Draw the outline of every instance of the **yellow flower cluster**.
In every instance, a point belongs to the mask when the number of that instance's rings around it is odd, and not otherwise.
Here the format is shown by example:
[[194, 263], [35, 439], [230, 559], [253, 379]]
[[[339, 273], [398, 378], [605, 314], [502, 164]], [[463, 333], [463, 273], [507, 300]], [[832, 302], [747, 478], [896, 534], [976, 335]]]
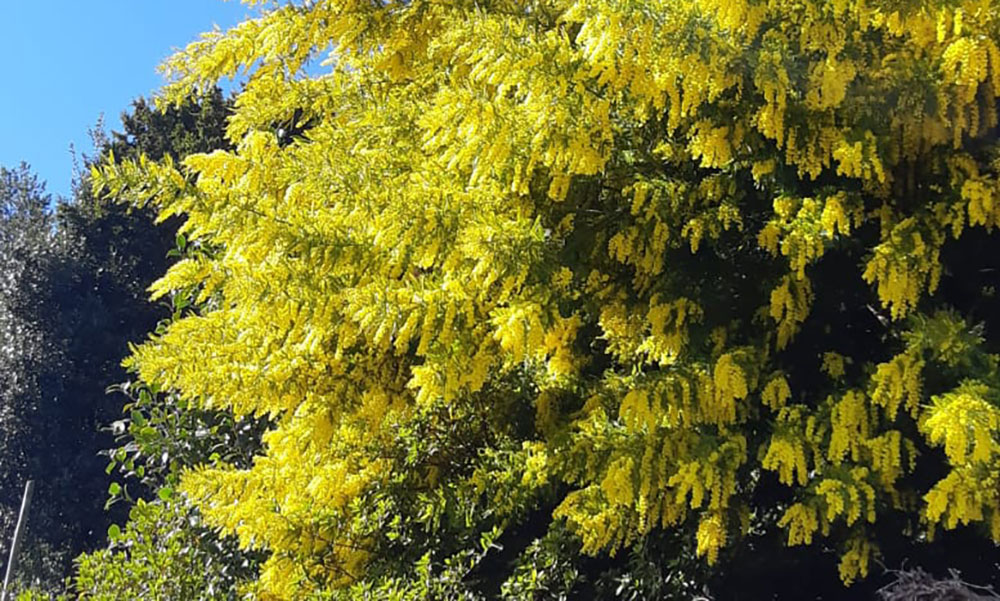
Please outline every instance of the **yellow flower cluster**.
[[801, 486], [805, 486], [808, 482], [808, 466], [804, 446], [804, 442], [800, 440], [773, 436], [761, 464], [762, 468], [777, 472], [780, 483], [790, 486], [796, 483]]
[[812, 286], [808, 278], [798, 279], [787, 274], [782, 279], [780, 284], [770, 293], [770, 317], [777, 322], [777, 338], [776, 345], [778, 349], [782, 349], [788, 345], [799, 329], [799, 325], [808, 317], [813, 298]]
[[870, 131], [865, 134], [864, 141], [860, 140], [850, 143], [846, 140], [842, 140], [832, 152], [832, 156], [838, 163], [837, 173], [845, 176], [867, 180], [877, 179], [880, 183], [886, 182], [886, 172], [877, 148], [877, 140]]
[[742, 141], [742, 136], [739, 131], [731, 133], [729, 126], [714, 127], [710, 121], [700, 121], [692, 125], [692, 133], [688, 147], [692, 157], [696, 159], [700, 158], [701, 166], [707, 168], [717, 168], [724, 167], [732, 158], [732, 148], [739, 145]]
[[635, 487], [634, 482], [634, 463], [630, 457], [622, 457], [608, 467], [601, 483], [601, 488], [611, 508], [616, 509], [622, 506], [629, 506], [633, 503]]
[[[893, 497], [894, 501], [897, 505], [901, 502], [894, 486], [897, 480], [907, 471], [913, 471], [916, 466], [916, 449], [912, 440], [903, 437], [902, 433], [897, 430], [891, 430], [879, 436], [869, 439], [866, 443], [871, 459], [871, 464], [873, 472], [879, 475], [880, 482], [888, 493]], [[904, 464], [904, 448], [909, 462]]]
[[871, 433], [873, 418], [869, 411], [869, 405], [865, 394], [856, 390], [851, 390], [844, 394], [839, 400], [832, 402], [832, 408], [830, 417], [831, 431], [827, 458], [835, 465], [840, 465], [848, 455], [853, 463], [861, 460], [861, 452]]
[[633, 389], [628, 392], [622, 401], [619, 412], [622, 420], [630, 431], [654, 431], [659, 425], [659, 421], [662, 415], [660, 407], [651, 404], [648, 392], [641, 389]]
[[649, 325], [649, 334], [638, 347], [637, 352], [646, 354], [649, 362], [661, 365], [667, 365], [676, 361], [687, 345], [689, 335], [688, 330], [690, 323], [700, 321], [702, 314], [701, 308], [688, 298], [681, 298], [675, 301], [666, 303], [659, 302], [659, 298], [654, 294], [650, 301], [650, 307], [647, 317]]
[[807, 545], [812, 543], [813, 535], [820, 529], [820, 523], [815, 509], [802, 503], [796, 503], [789, 507], [778, 522], [778, 526], [788, 529], [788, 546]]
[[901, 406], [905, 408], [910, 414], [915, 416], [919, 408], [922, 388], [922, 373], [925, 363], [917, 352], [910, 351], [901, 353], [889, 361], [878, 365], [876, 373], [871, 377], [874, 388], [871, 394], [872, 403], [881, 407], [889, 419], [895, 419]]
[[865, 267], [863, 278], [869, 283], [877, 284], [877, 292], [882, 304], [889, 308], [893, 318], [901, 318], [914, 309], [923, 292], [934, 293], [941, 277], [940, 246], [944, 237], [938, 230], [922, 228], [916, 218], [911, 217], [903, 220], [891, 228], [888, 236], [874, 250], [874, 254]]
[[840, 106], [847, 94], [847, 88], [858, 72], [850, 61], [839, 61], [833, 57], [829, 57], [824, 61], [816, 62], [810, 69], [810, 88], [805, 100], [807, 107], [813, 110], [822, 111]]
[[700, 519], [696, 537], [697, 541], [696, 552], [699, 556], [705, 556], [710, 565], [716, 563], [719, 549], [723, 547], [726, 541], [726, 530], [722, 515], [716, 512], [711, 512]]
[[770, 378], [761, 393], [761, 401], [772, 410], [776, 412], [780, 410], [791, 396], [791, 390], [785, 377], [781, 373]]
[[834, 352], [824, 352], [822, 358], [821, 370], [834, 379], [841, 379], [845, 374], [845, 362], [849, 361], [844, 356]]
[[1000, 455], [1000, 409], [983, 397], [991, 393], [988, 386], [975, 382], [965, 382], [955, 391], [933, 397], [933, 405], [920, 425], [931, 443], [943, 446], [949, 461], [952, 465], [959, 467], [969, 464], [992, 465]]
[[926, 504], [925, 516], [932, 524], [941, 523], [945, 528], [954, 529], [959, 525], [988, 521], [993, 540], [1000, 543], [1000, 530], [998, 526], [1000, 511], [1000, 500], [996, 492], [996, 486], [1000, 479], [996, 469], [985, 472], [966, 468], [955, 468], [923, 497]]
[[706, 422], [716, 424], [720, 426], [735, 423], [737, 418], [737, 401], [746, 399], [751, 389], [755, 388], [756, 384], [753, 372], [748, 373], [746, 367], [748, 357], [746, 352], [737, 351], [721, 355], [714, 367], [713, 376], [714, 394], [711, 398], [711, 402], [702, 403], [702, 414]]
[[841, 579], [844, 583], [849, 585], [857, 579], [867, 577], [869, 568], [869, 563], [874, 549], [872, 544], [865, 539], [856, 537], [848, 545], [847, 549], [843, 555], [839, 564], [839, 571]]
[[868, 468], [858, 467], [851, 470], [849, 480], [834, 478], [828, 478], [819, 482], [815, 489], [815, 495], [822, 500], [825, 507], [823, 518], [826, 523], [832, 523], [838, 516], [843, 516], [846, 524], [850, 526], [859, 520], [863, 514], [868, 522], [873, 523], [876, 517], [875, 508], [875, 489], [864, 480], [868, 475]]
[[997, 191], [997, 185], [995, 181], [979, 181], [970, 179], [963, 183], [961, 190], [962, 199], [968, 203], [967, 207], [969, 224], [973, 226], [983, 226], [990, 230], [1000, 225], [1000, 202], [996, 195]]

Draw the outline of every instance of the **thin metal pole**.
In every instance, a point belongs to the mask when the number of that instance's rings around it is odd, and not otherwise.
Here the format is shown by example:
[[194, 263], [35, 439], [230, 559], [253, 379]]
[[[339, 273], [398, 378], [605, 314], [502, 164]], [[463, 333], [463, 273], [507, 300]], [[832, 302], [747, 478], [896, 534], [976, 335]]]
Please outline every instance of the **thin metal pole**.
[[17, 557], [27, 520], [27, 514], [30, 503], [33, 490], [33, 481], [29, 479], [26, 483], [21, 506], [15, 530], [4, 580], [2, 594], [0, 594], [0, 601], [7, 601], [8, 589], [13, 574], [16, 568]]

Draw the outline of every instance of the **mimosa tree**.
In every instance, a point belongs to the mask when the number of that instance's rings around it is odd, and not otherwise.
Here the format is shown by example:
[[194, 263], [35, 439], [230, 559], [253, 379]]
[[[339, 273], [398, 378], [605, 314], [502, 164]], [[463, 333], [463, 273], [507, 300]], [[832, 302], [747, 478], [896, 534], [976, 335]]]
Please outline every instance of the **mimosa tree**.
[[145, 161], [108, 166], [93, 175], [99, 186], [186, 218], [185, 235], [213, 250], [178, 263], [153, 287], [154, 297], [196, 290], [205, 308], [136, 348], [130, 364], [146, 379], [216, 410], [269, 416], [275, 425], [264, 437], [265, 450], [248, 469], [209, 467], [188, 473], [181, 486], [211, 524], [270, 554], [257, 583], [263, 598], [348, 597], [407, 598], [571, 595], [583, 577], [578, 558], [622, 556], [663, 533], [681, 533], [710, 566], [756, 533], [782, 529], [786, 544], [837, 547], [844, 583], [866, 576], [886, 530], [919, 541], [958, 527], [1000, 541], [1000, 394], [994, 229], [1000, 222], [996, 137], [1000, 71], [1000, 9], [987, 0], [684, 0], [507, 0], [376, 2], [318, 0], [269, 8], [229, 31], [209, 34], [166, 62], [165, 103], [241, 70], [250, 74], [227, 129], [236, 150], [189, 157], [182, 165]]

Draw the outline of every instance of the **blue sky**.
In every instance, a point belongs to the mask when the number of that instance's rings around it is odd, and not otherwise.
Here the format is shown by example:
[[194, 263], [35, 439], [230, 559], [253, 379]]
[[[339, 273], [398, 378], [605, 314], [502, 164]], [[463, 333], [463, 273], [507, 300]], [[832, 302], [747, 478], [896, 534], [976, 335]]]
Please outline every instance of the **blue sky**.
[[163, 81], [155, 67], [176, 48], [182, 47], [215, 24], [226, 29], [248, 16], [250, 9], [234, 0], [23, 0], [4, 2], [0, 26], [0, 73], [4, 74], [0, 98], [0, 164], [11, 168], [24, 159], [48, 185], [47, 190], [55, 195], [69, 195], [72, 173], [71, 142], [78, 151], [90, 152], [91, 146], [87, 133], [103, 112], [107, 129], [120, 129], [119, 115], [137, 96], [149, 96]]

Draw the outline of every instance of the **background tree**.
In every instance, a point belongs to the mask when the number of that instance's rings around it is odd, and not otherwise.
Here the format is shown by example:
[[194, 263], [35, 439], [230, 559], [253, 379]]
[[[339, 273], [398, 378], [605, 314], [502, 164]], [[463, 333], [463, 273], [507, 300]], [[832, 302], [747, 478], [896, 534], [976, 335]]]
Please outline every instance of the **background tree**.
[[[58, 333], [44, 325], [53, 308], [53, 283], [48, 275], [60, 270], [59, 251], [50, 207], [52, 199], [44, 190], [44, 186], [23, 163], [17, 170], [0, 167], [0, 321], [0, 527], [4, 533], [0, 548], [6, 554], [17, 516], [25, 480], [38, 476], [38, 469], [52, 451], [43, 424], [64, 389], [63, 370], [66, 364]], [[25, 547], [26, 563], [49, 579], [58, 572], [46, 540]], [[33, 520], [35, 528], [46, 529], [59, 526], [51, 523], [52, 513], [46, 511]]]
[[[993, 3], [976, 1], [575, 1], [439, 3], [314, 2], [282, 5], [225, 33], [214, 33], [168, 61], [167, 103], [244, 68], [253, 71], [226, 130], [235, 149], [155, 164], [147, 160], [107, 165], [94, 179], [113, 196], [154, 202], [165, 216], [184, 214], [186, 238], [216, 250], [179, 261], [153, 288], [158, 296], [194, 291], [201, 311], [174, 321], [129, 360], [144, 380], [202, 407], [271, 418], [262, 454], [249, 465], [212, 464], [186, 473], [180, 487], [213, 526], [268, 554], [256, 587], [266, 598], [560, 598], [685, 596], [705, 582], [720, 597], [850, 596], [841, 585], [865, 579], [875, 558], [944, 557], [951, 566], [997, 573], [993, 565], [1000, 533], [1000, 419], [995, 282], [1000, 199], [995, 146], [1000, 78], [1000, 13]], [[333, 56], [331, 73], [310, 77], [301, 66], [325, 50]], [[286, 121], [300, 132], [290, 138], [272, 126]], [[706, 569], [686, 569], [695, 555]], [[788, 573], [828, 574], [807, 580]]]
[[[119, 527], [120, 517], [110, 527], [107, 547], [79, 556], [73, 584], [74, 593], [89, 599], [146, 599], [225, 600], [238, 598], [242, 586], [251, 581], [262, 554], [239, 550], [233, 539], [224, 539], [203, 523], [199, 512], [174, 490], [183, 471], [209, 463], [248, 466], [258, 446], [265, 420], [235, 419], [229, 414], [204, 410], [169, 391], [162, 393], [157, 387], [130, 380], [116, 387], [116, 398], [126, 400], [123, 410], [111, 424], [115, 437], [108, 469], [116, 477], [109, 487], [112, 507], [129, 506], [127, 521]], [[230, 108], [217, 88], [208, 95], [194, 99], [177, 108], [156, 109], [139, 100], [131, 114], [122, 116], [126, 134], [115, 134], [113, 141], [105, 147], [105, 155], [120, 160], [139, 155], [171, 160], [195, 152], [227, 147], [221, 135]], [[140, 233], [171, 249], [158, 255], [164, 262], [214, 252], [198, 243], [188, 246], [183, 235], [178, 236], [176, 219], [155, 225], [152, 211], [142, 208], [134, 212], [122, 203], [95, 197], [87, 193], [86, 198], [102, 212], [85, 211], [73, 224], [81, 240], [99, 233], [109, 225], [133, 234]], [[161, 304], [169, 310], [156, 331], [162, 331], [171, 320], [197, 313], [200, 307], [191, 291], [179, 291]], [[129, 273], [154, 274], [156, 268], [145, 260], [147, 250], [137, 243], [117, 251], [128, 262], [125, 277], [111, 276], [121, 284], [127, 284]], [[133, 292], [144, 299], [148, 294], [145, 282]]]
[[[157, 227], [150, 211], [134, 210], [92, 195], [86, 181], [76, 187], [73, 199], [56, 205], [23, 165], [18, 171], [3, 170], [0, 240], [3, 258], [0, 297], [0, 338], [3, 351], [0, 367], [0, 393], [3, 404], [2, 503], [3, 546], [8, 544], [25, 479], [36, 480], [28, 542], [21, 571], [25, 578], [55, 588], [69, 572], [73, 557], [104, 543], [108, 524], [124, 515], [124, 508], [109, 515], [104, 506], [111, 482], [102, 453], [116, 442], [109, 430], [112, 422], [123, 419], [122, 406], [128, 397], [107, 394], [105, 389], [126, 379], [121, 363], [129, 344], [140, 341], [162, 319], [171, 316], [171, 307], [149, 303], [146, 288], [172, 261], [168, 255], [176, 243], [176, 222]], [[123, 133], [116, 133], [98, 149], [101, 157], [134, 157], [144, 154], [160, 159], [220, 147], [229, 106], [218, 89], [169, 110], [158, 112], [139, 99], [123, 118]]]

